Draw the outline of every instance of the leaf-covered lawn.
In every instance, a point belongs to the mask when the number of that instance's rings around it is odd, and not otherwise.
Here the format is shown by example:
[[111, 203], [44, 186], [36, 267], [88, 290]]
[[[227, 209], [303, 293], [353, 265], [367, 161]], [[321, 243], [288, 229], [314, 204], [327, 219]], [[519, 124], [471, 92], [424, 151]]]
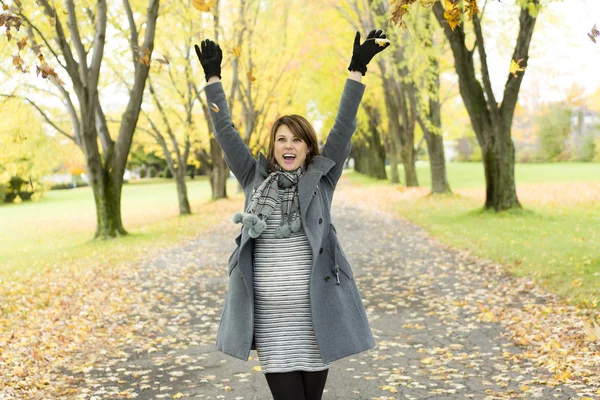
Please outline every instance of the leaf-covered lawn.
[[353, 173], [344, 175], [357, 185], [356, 189], [359, 200], [394, 209], [398, 214], [422, 226], [435, 237], [452, 246], [469, 251], [480, 257], [500, 262], [508, 266], [516, 275], [529, 277], [570, 301], [591, 307], [598, 307], [600, 303], [600, 252], [597, 247], [600, 240], [600, 182], [570, 182], [535, 184], [517, 184], [517, 190], [523, 209], [501, 213], [481, 212], [484, 196], [484, 188], [456, 190], [454, 196], [428, 196], [430, 189], [426, 187], [406, 188], [375, 181]]
[[[148, 301], [147, 294], [135, 286], [136, 265], [143, 260], [150, 259], [160, 251], [201, 233], [214, 224], [230, 219], [243, 203], [243, 197], [236, 195], [233, 184], [229, 193], [236, 199], [213, 202], [203, 199], [192, 202], [194, 215], [178, 218], [173, 185], [147, 185], [127, 187], [124, 196], [125, 221], [129, 221], [130, 236], [116, 240], [92, 242], [94, 223], [84, 211], [90, 206], [89, 192], [59, 192], [45, 202], [29, 204], [21, 209], [13, 206], [0, 208], [0, 220], [12, 222], [11, 229], [2, 233], [2, 251], [9, 250], [7, 242], [16, 248], [7, 251], [13, 266], [7, 270], [4, 261], [0, 283], [0, 391], [8, 399], [25, 399], [69, 397], [69, 375], [61, 373], [75, 367], [86, 369], [96, 358], [107, 356], [118, 357], [122, 345], [132, 338], [136, 328], [129, 319], [132, 305], [140, 309], [153, 307], [157, 300]], [[205, 182], [197, 187], [192, 186], [191, 195], [205, 196]]]

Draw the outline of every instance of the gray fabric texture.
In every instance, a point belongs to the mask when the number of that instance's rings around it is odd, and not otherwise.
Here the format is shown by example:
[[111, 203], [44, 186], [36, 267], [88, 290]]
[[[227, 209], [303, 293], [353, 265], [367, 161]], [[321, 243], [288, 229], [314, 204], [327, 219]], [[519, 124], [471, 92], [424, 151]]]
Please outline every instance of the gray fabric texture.
[[[351, 79], [346, 79], [334, 124], [329, 133], [319, 156], [314, 156], [298, 183], [298, 196], [302, 225], [312, 252], [312, 261], [309, 285], [310, 308], [315, 335], [323, 362], [329, 362], [370, 349], [376, 345], [353, 273], [336, 235], [330, 212], [334, 190], [343, 170], [344, 163], [351, 151], [351, 138], [356, 128], [356, 116], [366, 85]], [[216, 349], [233, 357], [246, 361], [256, 345], [253, 333], [254, 321], [254, 281], [253, 261], [255, 241], [246, 230], [242, 229], [240, 235], [235, 239], [236, 247], [228, 261], [229, 284], [217, 334]], [[244, 210], [248, 207], [254, 189], [268, 177], [269, 162], [262, 153], [258, 153], [258, 159], [254, 158], [232, 122], [222, 84], [218, 82], [206, 86], [205, 91], [210, 113], [215, 137], [223, 151], [226, 162], [243, 189], [245, 197]]]

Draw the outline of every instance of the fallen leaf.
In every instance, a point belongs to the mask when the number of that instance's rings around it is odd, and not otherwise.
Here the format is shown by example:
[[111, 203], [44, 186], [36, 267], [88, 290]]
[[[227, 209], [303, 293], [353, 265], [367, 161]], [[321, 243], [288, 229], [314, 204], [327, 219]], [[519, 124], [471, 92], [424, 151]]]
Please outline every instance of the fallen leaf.
[[231, 50], [236, 57], [240, 57], [241, 55], [241, 45], [239, 45], [237, 46]]
[[253, 71], [251, 69], [247, 74], [247, 76], [250, 81], [250, 82], [254, 82], [256, 79], [257, 78], [253, 75]]
[[216, 103], [211, 103], [210, 108], [216, 113], [218, 113], [220, 110]]
[[592, 29], [590, 33], [588, 33], [588, 35], [593, 42], [597, 44], [596, 37], [600, 36], [600, 32], [598, 29], [596, 24], [595, 24]]
[[198, 10], [202, 12], [210, 12], [212, 7], [214, 7], [215, 1], [216, 0], [207, 0], [209, 1], [201, 0], [192, 0], [192, 6]]
[[588, 340], [600, 342], [600, 326], [594, 321], [589, 325], [584, 322], [583, 325], [584, 333], [585, 331]]
[[389, 39], [375, 39], [375, 43], [381, 47], [385, 47], [389, 45], [390, 43]]
[[170, 63], [170, 62], [167, 56], [161, 54], [161, 58], [156, 58], [155, 60], [161, 64], [164, 64], [169, 65]]
[[521, 71], [521, 72], [526, 70], [526, 67], [521, 67], [520, 64], [521, 63], [523, 59], [520, 59], [515, 62], [516, 61], [512, 60], [511, 61], [510, 70], [509, 68], [510, 73], [514, 75], [515, 79], [516, 78], [518, 77], [517, 72]]

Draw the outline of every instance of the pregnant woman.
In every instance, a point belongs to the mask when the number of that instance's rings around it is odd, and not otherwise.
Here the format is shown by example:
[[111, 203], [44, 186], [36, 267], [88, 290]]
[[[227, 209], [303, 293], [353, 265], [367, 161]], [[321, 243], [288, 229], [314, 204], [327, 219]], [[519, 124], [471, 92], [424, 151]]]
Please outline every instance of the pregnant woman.
[[300, 115], [281, 116], [272, 126], [267, 157], [260, 153], [257, 160], [253, 157], [231, 120], [221, 79], [222, 50], [216, 43], [207, 39], [195, 48], [208, 84], [205, 89], [216, 139], [223, 151], [226, 163], [244, 190], [245, 196], [244, 212], [235, 213], [234, 222], [242, 224], [239, 236], [235, 239], [237, 246], [228, 262], [229, 285], [217, 335], [217, 350], [247, 362], [250, 350], [256, 350], [262, 370], [275, 400], [290, 400], [321, 399], [331, 362], [373, 348], [375, 343], [351, 268], [338, 241], [330, 214], [333, 194], [351, 148], [351, 138], [356, 128], [356, 116], [365, 88], [362, 80], [370, 60], [389, 45], [384, 32], [372, 30], [361, 45], [359, 31], [355, 36], [353, 52], [335, 123], [320, 153], [316, 134], [310, 122]]

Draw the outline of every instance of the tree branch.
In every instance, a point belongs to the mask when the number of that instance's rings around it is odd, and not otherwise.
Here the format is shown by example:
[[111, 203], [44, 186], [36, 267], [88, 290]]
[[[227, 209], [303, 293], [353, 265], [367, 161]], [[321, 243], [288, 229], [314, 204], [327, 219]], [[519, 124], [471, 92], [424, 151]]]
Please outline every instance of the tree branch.
[[483, 84], [487, 97], [492, 120], [493, 120], [495, 125], [499, 117], [498, 112], [498, 105], [493, 92], [487, 61], [487, 55], [485, 50], [483, 34], [478, 16], [476, 13], [473, 17], [473, 23], [476, 37], [476, 41], [481, 64]]
[[66, 0], [68, 19], [67, 23], [73, 44], [78, 55], [80, 68], [79, 72], [81, 81], [82, 81], [84, 86], [88, 86], [88, 77], [87, 54], [83, 45], [79, 31], [79, 27], [77, 21], [77, 17], [73, 0]]
[[100, 71], [105, 43], [107, 22], [107, 5], [105, 0], [98, 0], [98, 15], [93, 45], [93, 52], [91, 64], [90, 87], [97, 88], [98, 86]]
[[35, 108], [46, 121], [50, 125], [58, 132], [74, 142], [78, 146], [77, 140], [76, 142], [75, 137], [70, 135], [63, 130], [54, 123], [50, 118], [35, 102], [30, 99], [26, 97], [12, 94], [9, 95], [5, 94], [0, 94], [0, 96], [8, 98], [18, 98], [26, 101]]
[[[523, 66], [527, 66], [529, 48], [535, 26], [536, 20], [529, 12], [528, 8], [522, 8], [519, 20], [520, 24], [520, 29], [512, 59], [515, 60], [523, 59]], [[507, 128], [511, 126], [521, 84], [524, 78], [524, 72], [518, 74], [517, 79], [510, 73], [506, 83], [502, 103], [500, 109], [500, 113]], [[539, 1], [535, 0], [535, 4], [538, 5]]]
[[51, 7], [47, 0], [37, 0], [43, 6], [47, 15], [51, 17], [55, 18], [56, 42], [57, 40], [63, 56], [66, 62], [66, 70], [70, 77], [76, 92], [81, 92], [83, 86], [79, 71], [80, 71], [80, 67], [74, 58], [69, 45], [66, 39], [65, 33], [59, 18], [57, 18], [55, 9]]

